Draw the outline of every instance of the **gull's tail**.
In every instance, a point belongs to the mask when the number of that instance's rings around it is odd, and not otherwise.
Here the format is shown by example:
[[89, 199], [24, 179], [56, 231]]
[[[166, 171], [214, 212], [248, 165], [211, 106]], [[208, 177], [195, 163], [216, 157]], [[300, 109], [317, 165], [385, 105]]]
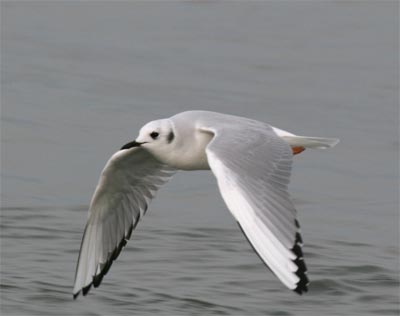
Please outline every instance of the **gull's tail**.
[[339, 144], [339, 139], [335, 138], [310, 137], [304, 136], [298, 136], [283, 130], [273, 127], [272, 127], [275, 133], [283, 139], [292, 147], [294, 154], [300, 153], [302, 151], [307, 148], [324, 149], [334, 147], [338, 142]]
[[290, 146], [295, 147], [313, 148], [320, 149], [324, 149], [334, 147], [338, 142], [339, 144], [339, 139], [333, 138], [310, 137], [302, 136], [294, 136], [296, 135], [291, 136], [287, 135], [288, 136], [281, 136], [281, 138], [288, 142]]

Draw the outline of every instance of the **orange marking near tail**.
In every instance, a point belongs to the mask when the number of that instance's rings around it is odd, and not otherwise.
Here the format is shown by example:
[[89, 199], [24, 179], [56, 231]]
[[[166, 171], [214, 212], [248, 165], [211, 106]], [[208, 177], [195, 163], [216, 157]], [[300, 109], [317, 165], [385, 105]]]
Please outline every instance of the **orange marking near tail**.
[[293, 156], [294, 155], [299, 154], [305, 150], [305, 148], [300, 146], [298, 147], [292, 147]]

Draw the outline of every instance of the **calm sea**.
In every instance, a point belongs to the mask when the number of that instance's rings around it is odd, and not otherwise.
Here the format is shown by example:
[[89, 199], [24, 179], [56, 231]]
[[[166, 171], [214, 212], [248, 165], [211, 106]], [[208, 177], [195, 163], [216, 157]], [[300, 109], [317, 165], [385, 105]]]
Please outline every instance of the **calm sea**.
[[[395, 1], [236, 1], [129, 2], [125, 1], [1, 1], [1, 315], [305, 315], [399, 315], [398, 123], [398, 52], [399, 3]], [[299, 213], [311, 283], [308, 294], [299, 296], [285, 288], [259, 260], [241, 233], [219, 195], [214, 178], [210, 172], [181, 172], [161, 190], [124, 250], [100, 286], [84, 298], [72, 299], [74, 272], [89, 202], [101, 170], [110, 155], [128, 141], [133, 140], [144, 123], [190, 109], [212, 110], [258, 119], [298, 134], [341, 138], [341, 144], [329, 151], [308, 151], [296, 157], [290, 189]]]

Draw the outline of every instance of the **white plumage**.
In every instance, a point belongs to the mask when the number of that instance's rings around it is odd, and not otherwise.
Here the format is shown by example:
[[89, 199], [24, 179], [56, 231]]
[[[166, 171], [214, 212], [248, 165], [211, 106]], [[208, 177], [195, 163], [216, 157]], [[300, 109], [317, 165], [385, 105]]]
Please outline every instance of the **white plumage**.
[[217, 179], [219, 189], [226, 204], [248, 240], [261, 259], [287, 287], [300, 294], [307, 290], [308, 279], [302, 251], [302, 244], [296, 212], [287, 190], [290, 176], [293, 154], [300, 152], [306, 148], [328, 148], [337, 144], [337, 139], [298, 136], [255, 120], [213, 112], [199, 111], [191, 111], [178, 114], [168, 119], [153, 121], [145, 125], [141, 130], [136, 140], [124, 146], [110, 158], [102, 173], [90, 205], [88, 219], [83, 237], [77, 266], [73, 293], [75, 298], [82, 291], [85, 296], [92, 285], [98, 286], [130, 236], [132, 231], [147, 209], [149, 203], [160, 186], [166, 182], [178, 170], [204, 170], [211, 169]]

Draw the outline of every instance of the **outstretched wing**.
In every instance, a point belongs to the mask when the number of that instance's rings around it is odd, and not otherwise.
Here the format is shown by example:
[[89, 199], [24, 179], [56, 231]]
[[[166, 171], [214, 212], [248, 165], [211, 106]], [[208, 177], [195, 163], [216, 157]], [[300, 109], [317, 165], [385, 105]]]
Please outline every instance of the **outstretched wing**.
[[229, 209], [237, 221], [244, 234], [256, 252], [262, 260], [286, 286], [300, 294], [307, 291], [308, 277], [302, 251], [302, 241], [299, 230], [299, 225], [296, 219], [296, 212], [287, 190], [290, 176], [292, 160], [292, 151], [288, 144], [278, 137], [269, 125], [249, 124], [248, 129], [239, 128], [233, 124], [225, 124], [220, 127], [206, 126], [200, 129], [204, 132], [212, 133], [214, 136], [206, 150], [209, 164], [217, 179], [218, 185], [223, 198]]
[[103, 277], [108, 271], [112, 263], [117, 257], [131, 235], [132, 231], [146, 211], [149, 203], [160, 186], [166, 182], [175, 173], [175, 169], [169, 167], [157, 161], [146, 150], [139, 147], [121, 150], [115, 153], [107, 163], [101, 175], [90, 205], [88, 219], [83, 236], [77, 265], [73, 293], [75, 299], [81, 291], [85, 296], [92, 285], [99, 286]]

